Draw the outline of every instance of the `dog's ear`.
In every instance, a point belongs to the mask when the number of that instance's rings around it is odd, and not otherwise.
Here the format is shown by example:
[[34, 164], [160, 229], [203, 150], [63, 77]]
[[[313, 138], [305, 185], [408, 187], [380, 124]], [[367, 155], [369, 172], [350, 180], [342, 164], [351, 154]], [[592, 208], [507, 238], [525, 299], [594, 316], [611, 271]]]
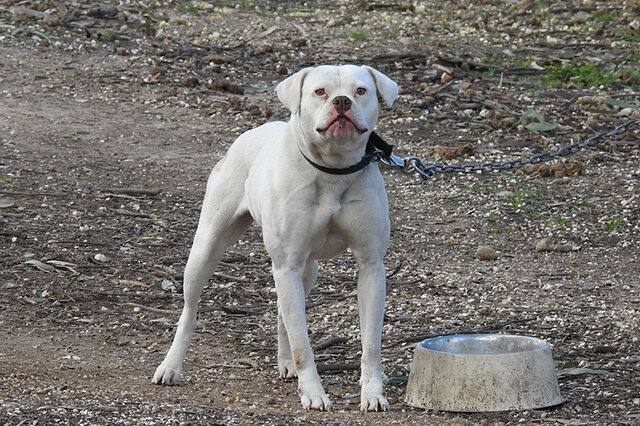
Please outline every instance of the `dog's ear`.
[[292, 114], [296, 114], [299, 111], [302, 94], [302, 87], [305, 78], [312, 68], [305, 68], [292, 75], [278, 84], [276, 90], [278, 97], [283, 104], [290, 110]]
[[386, 104], [386, 105], [391, 106], [398, 95], [398, 87], [397, 83], [384, 74], [371, 67], [367, 66], [361, 66], [371, 74], [375, 82], [377, 90], [379, 95]]

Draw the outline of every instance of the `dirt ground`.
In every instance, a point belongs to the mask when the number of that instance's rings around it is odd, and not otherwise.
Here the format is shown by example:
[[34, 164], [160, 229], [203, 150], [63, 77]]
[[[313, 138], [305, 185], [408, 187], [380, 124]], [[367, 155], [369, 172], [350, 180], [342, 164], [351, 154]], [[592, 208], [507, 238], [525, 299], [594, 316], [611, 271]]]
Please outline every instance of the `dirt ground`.
[[[542, 1], [306, 2], [240, 2], [124, 1], [99, 4], [87, 1], [0, 1], [0, 424], [277, 424], [640, 424], [640, 194], [640, 131], [637, 126], [612, 139], [548, 163], [553, 169], [438, 175], [428, 180], [382, 166], [390, 199], [392, 240], [386, 261], [389, 278], [383, 342], [383, 361], [390, 412], [359, 414], [358, 383], [359, 344], [353, 261], [347, 254], [321, 263], [319, 281], [307, 304], [311, 337], [323, 381], [336, 409], [331, 414], [301, 410], [295, 382], [279, 380], [276, 363], [276, 295], [259, 229], [253, 226], [229, 252], [203, 295], [198, 326], [179, 387], [152, 386], [150, 378], [169, 346], [181, 307], [181, 276], [195, 228], [207, 173], [239, 134], [274, 117], [288, 117], [272, 90], [274, 84], [302, 67], [324, 63], [369, 64], [388, 74], [403, 87], [397, 104], [383, 110], [378, 130], [400, 156], [417, 155], [426, 161], [450, 164], [500, 162], [552, 151], [640, 116], [640, 3], [636, 1]], [[448, 413], [408, 407], [402, 400], [415, 344], [429, 336], [497, 332], [541, 337], [551, 343], [565, 403], [555, 408], [499, 413]], [[488, 245], [488, 261], [478, 258], [478, 247]], [[589, 74], [589, 64], [612, 73]]]

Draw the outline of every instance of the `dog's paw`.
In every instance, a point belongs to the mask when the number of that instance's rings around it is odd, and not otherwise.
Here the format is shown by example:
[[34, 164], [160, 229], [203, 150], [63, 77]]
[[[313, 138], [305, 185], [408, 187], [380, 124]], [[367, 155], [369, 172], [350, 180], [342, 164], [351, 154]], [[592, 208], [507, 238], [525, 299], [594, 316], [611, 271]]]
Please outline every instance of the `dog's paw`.
[[154, 384], [163, 385], [176, 385], [180, 377], [181, 372], [181, 368], [170, 368], [163, 363], [158, 366], [154, 374], [152, 381]]
[[362, 394], [361, 399], [361, 404], [360, 408], [361, 412], [373, 411], [377, 412], [382, 411], [389, 411], [389, 404], [385, 396], [381, 394], [375, 395], [370, 395]]
[[292, 379], [297, 377], [297, 373], [294, 364], [292, 360], [279, 360], [278, 365], [279, 373], [281, 379]]
[[362, 386], [361, 393], [361, 403], [360, 408], [361, 412], [374, 411], [376, 412], [389, 410], [389, 404], [385, 396], [383, 385], [381, 380], [372, 380], [367, 382]]
[[327, 411], [332, 411], [333, 407], [332, 403], [329, 398], [324, 391], [312, 393], [300, 392], [301, 402], [304, 409], [312, 410]]

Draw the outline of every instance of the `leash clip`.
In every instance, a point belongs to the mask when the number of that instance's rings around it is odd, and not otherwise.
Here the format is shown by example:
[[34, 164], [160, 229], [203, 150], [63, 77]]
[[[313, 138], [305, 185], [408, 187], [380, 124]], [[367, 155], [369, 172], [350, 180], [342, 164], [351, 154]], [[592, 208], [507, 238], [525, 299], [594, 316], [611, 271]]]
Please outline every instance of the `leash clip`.
[[405, 160], [402, 158], [394, 154], [390, 154], [389, 156], [384, 155], [384, 153], [380, 152], [378, 152], [378, 159], [383, 163], [388, 166], [402, 168], [406, 167], [405, 166]]

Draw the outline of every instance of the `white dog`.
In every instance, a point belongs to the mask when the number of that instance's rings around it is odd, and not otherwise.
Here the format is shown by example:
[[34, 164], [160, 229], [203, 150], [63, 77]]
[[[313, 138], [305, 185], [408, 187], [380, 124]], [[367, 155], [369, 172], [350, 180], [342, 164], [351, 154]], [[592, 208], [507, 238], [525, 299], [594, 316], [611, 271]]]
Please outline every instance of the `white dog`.
[[227, 247], [235, 242], [254, 220], [262, 226], [264, 243], [271, 257], [278, 301], [278, 367], [282, 378], [298, 377], [298, 389], [303, 408], [331, 411], [333, 405], [324, 390], [317, 372], [306, 326], [305, 297], [313, 287], [317, 276], [317, 259], [331, 257], [350, 247], [359, 268], [357, 289], [362, 345], [361, 374], [361, 411], [387, 410], [389, 406], [383, 389], [381, 359], [381, 337], [386, 286], [383, 260], [389, 241], [390, 229], [387, 198], [381, 174], [376, 166], [367, 166], [371, 158], [368, 142], [378, 119], [380, 98], [390, 106], [398, 95], [398, 85], [385, 75], [367, 66], [346, 65], [305, 68], [277, 85], [277, 96], [292, 113], [289, 122], [271, 122], [243, 134], [233, 143], [225, 157], [215, 166], [209, 178], [198, 226], [184, 274], [184, 307], [171, 348], [154, 374], [153, 383], [175, 385], [180, 375], [184, 358], [196, 324], [196, 312], [201, 292]]

